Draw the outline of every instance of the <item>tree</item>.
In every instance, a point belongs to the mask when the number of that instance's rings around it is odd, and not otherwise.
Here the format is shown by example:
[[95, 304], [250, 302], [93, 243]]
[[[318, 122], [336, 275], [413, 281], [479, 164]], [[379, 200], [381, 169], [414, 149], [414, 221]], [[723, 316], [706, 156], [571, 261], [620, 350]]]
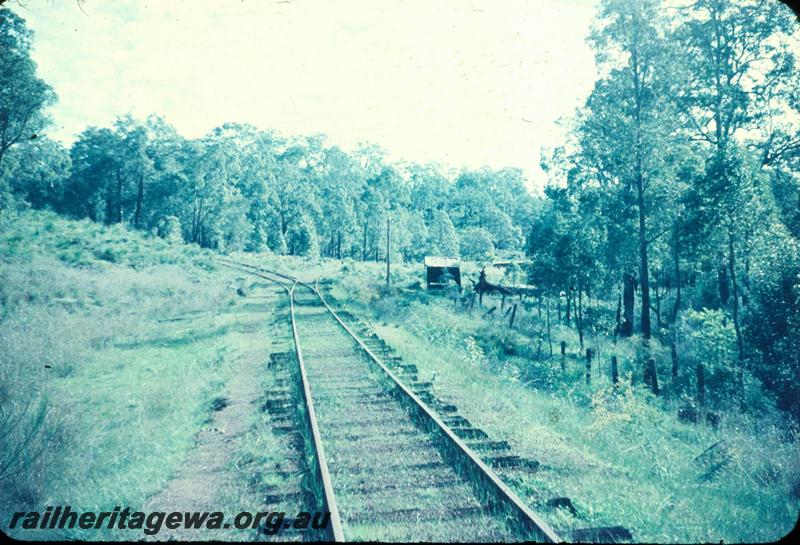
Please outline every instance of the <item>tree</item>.
[[37, 134], [46, 124], [46, 120], [42, 113], [43, 109], [55, 101], [56, 96], [51, 87], [39, 78], [36, 73], [36, 66], [30, 56], [32, 33], [21, 18], [7, 8], [0, 8], [0, 168], [7, 152], [13, 146], [25, 140], [36, 138]]
[[72, 217], [80, 218], [87, 217], [92, 220], [110, 222], [114, 221], [113, 205], [115, 197], [113, 181], [117, 167], [115, 159], [110, 152], [115, 146], [115, 135], [110, 129], [90, 127], [81, 133], [70, 150], [72, 172], [65, 188], [62, 210]]
[[417, 210], [413, 210], [408, 213], [405, 223], [409, 238], [409, 242], [404, 251], [404, 260], [408, 261], [413, 260], [421, 261], [429, 252], [429, 237], [428, 228], [421, 212]]
[[[672, 142], [675, 129], [674, 116], [671, 110], [672, 73], [669, 67], [670, 52], [664, 37], [665, 26], [659, 4], [654, 0], [607, 0], [602, 4], [600, 18], [605, 24], [594, 31], [592, 38], [598, 51], [598, 61], [608, 74], [597, 82], [587, 103], [586, 114], [580, 129], [580, 138], [583, 153], [577, 163], [584, 159], [593, 167], [589, 182], [597, 183], [617, 193], [612, 198], [619, 208], [612, 218], [621, 213], [623, 219], [629, 209], [636, 209], [635, 219], [625, 227], [629, 236], [636, 240], [638, 263], [638, 280], [641, 296], [640, 326], [644, 339], [650, 338], [652, 331], [651, 320], [650, 245], [655, 234], [650, 224], [653, 202], [650, 195], [657, 184], [668, 182], [671, 173], [663, 152]], [[623, 272], [626, 291], [625, 302], [630, 304], [631, 272], [627, 270]]]
[[11, 149], [7, 155], [4, 167], [5, 177], [8, 181], [9, 188], [13, 193], [33, 207], [39, 209], [48, 207], [57, 209], [63, 198], [64, 186], [70, 174], [71, 166], [69, 153], [61, 144], [46, 137], [40, 137], [35, 140], [26, 142]]
[[521, 228], [512, 221], [512, 216], [516, 217], [522, 222], [528, 221], [532, 199], [523, 185], [521, 172], [517, 169], [506, 169], [498, 172], [486, 168], [476, 171], [464, 171], [459, 175], [453, 188], [452, 195], [447, 207], [448, 212], [457, 230], [474, 227], [488, 230], [492, 235], [493, 245], [502, 250], [519, 250], [523, 247], [524, 239]]
[[435, 211], [431, 226], [429, 230], [431, 253], [446, 257], [459, 257], [459, 244], [455, 228], [446, 211]]
[[485, 261], [490, 259], [494, 256], [495, 250], [491, 233], [486, 229], [478, 227], [466, 227], [459, 234], [459, 247], [461, 255], [466, 259], [477, 261]]
[[[149, 138], [146, 127], [128, 115], [117, 119], [115, 125], [117, 140], [117, 147], [115, 151], [117, 166], [117, 222], [123, 222], [123, 207], [127, 204], [132, 210], [130, 222], [134, 228], [140, 228], [144, 226], [143, 217], [145, 213], [145, 186], [150, 182], [153, 175], [153, 162], [149, 152]], [[126, 190], [130, 195], [125, 195]]]
[[411, 207], [422, 215], [427, 225], [432, 221], [435, 210], [446, 208], [452, 184], [442, 173], [439, 165], [429, 164], [422, 165], [414, 164], [408, 167], [410, 185]]
[[297, 221], [293, 222], [287, 231], [286, 236], [289, 254], [313, 257], [319, 256], [319, 248], [317, 234], [314, 225], [309, 216], [305, 214], [301, 214]]
[[792, 32], [792, 19], [778, 2], [701, 0], [684, 9], [685, 18], [675, 34], [685, 52], [683, 61], [687, 67], [687, 82], [680, 102], [691, 136], [709, 148], [706, 173], [702, 183], [693, 188], [694, 212], [705, 233], [716, 243], [716, 252], [725, 258], [719, 269], [719, 291], [723, 304], [729, 304], [735, 329], [740, 366], [739, 377], [742, 389], [746, 353], [741, 324], [742, 284], [750, 282], [746, 274], [742, 276], [741, 263], [749, 263], [748, 248], [756, 227], [754, 217], [769, 215], [772, 203], [757, 164], [735, 139], [737, 135], [767, 124], [767, 140], [761, 147], [761, 165], [777, 164], [791, 156], [797, 145], [773, 124], [773, 99], [792, 99], [786, 83], [792, 77], [793, 55], [785, 45], [785, 36]]

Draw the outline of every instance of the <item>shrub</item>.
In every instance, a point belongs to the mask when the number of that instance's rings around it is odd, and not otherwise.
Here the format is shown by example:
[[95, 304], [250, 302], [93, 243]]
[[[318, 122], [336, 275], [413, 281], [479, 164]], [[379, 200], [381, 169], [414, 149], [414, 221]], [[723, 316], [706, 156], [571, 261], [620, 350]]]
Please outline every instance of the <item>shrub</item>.
[[710, 401], [720, 402], [730, 399], [735, 392], [734, 375], [737, 365], [736, 335], [733, 323], [723, 311], [704, 309], [699, 311], [689, 310], [682, 314], [679, 326], [679, 338], [678, 349], [681, 355], [693, 367], [700, 363], [706, 368], [706, 383]]

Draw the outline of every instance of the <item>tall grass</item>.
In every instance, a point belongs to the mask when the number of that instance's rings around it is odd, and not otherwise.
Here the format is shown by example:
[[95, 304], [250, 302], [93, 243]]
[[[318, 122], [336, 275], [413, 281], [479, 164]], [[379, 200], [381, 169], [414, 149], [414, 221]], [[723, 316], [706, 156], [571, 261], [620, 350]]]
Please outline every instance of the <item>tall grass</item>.
[[[45, 213], [30, 212], [0, 225], [0, 524], [8, 524], [10, 511], [43, 510], [45, 505], [70, 504], [73, 508], [107, 510], [121, 504], [139, 505], [163, 485], [191, 447], [192, 438], [208, 415], [208, 404], [227, 378], [225, 362], [236, 355], [220, 346], [238, 346], [231, 326], [240, 316], [220, 311], [235, 303], [234, 279], [225, 271], [216, 270], [208, 255], [192, 247], [170, 244], [116, 228], [109, 229], [86, 222], [70, 222]], [[220, 342], [216, 335], [230, 335], [228, 342]]]

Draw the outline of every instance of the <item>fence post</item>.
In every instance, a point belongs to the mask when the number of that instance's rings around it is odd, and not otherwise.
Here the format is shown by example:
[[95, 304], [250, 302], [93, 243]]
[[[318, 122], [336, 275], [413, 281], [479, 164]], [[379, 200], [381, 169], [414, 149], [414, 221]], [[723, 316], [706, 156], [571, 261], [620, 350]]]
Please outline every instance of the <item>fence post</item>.
[[619, 381], [618, 368], [618, 360], [616, 355], [611, 356], [611, 375], [612, 383], [616, 385]]
[[562, 371], [566, 371], [565, 362], [566, 342], [561, 340], [560, 345], [561, 361], [561, 365]]
[[517, 304], [515, 303], [512, 308], [509, 326], [510, 328], [513, 327], [517, 309]]
[[653, 394], [659, 395], [659, 390], [657, 373], [656, 366], [654, 358], [649, 358], [647, 364], [649, 371], [650, 384]]
[[591, 348], [586, 348], [586, 382], [589, 386], [591, 382], [591, 376], [592, 356], [593, 356]]

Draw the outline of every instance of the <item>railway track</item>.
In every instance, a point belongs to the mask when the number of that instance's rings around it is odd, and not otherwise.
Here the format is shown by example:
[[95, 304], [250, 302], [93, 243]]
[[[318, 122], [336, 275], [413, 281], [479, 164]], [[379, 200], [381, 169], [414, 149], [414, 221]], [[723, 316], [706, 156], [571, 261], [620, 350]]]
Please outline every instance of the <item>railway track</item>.
[[317, 287], [281, 273], [243, 263], [223, 259], [223, 264], [281, 285], [287, 294], [304, 405], [306, 432], [311, 444], [309, 451], [320, 494], [320, 506], [332, 514], [326, 538], [333, 541], [458, 541], [499, 542], [522, 541], [558, 542], [562, 539], [511, 491], [484, 460], [505, 460], [508, 444], [489, 440], [483, 433], [464, 425], [451, 415], [448, 407], [427, 396], [424, 383], [417, 383], [415, 370], [403, 376], [382, 362], [381, 349], [368, 338], [363, 339], [329, 305]]

